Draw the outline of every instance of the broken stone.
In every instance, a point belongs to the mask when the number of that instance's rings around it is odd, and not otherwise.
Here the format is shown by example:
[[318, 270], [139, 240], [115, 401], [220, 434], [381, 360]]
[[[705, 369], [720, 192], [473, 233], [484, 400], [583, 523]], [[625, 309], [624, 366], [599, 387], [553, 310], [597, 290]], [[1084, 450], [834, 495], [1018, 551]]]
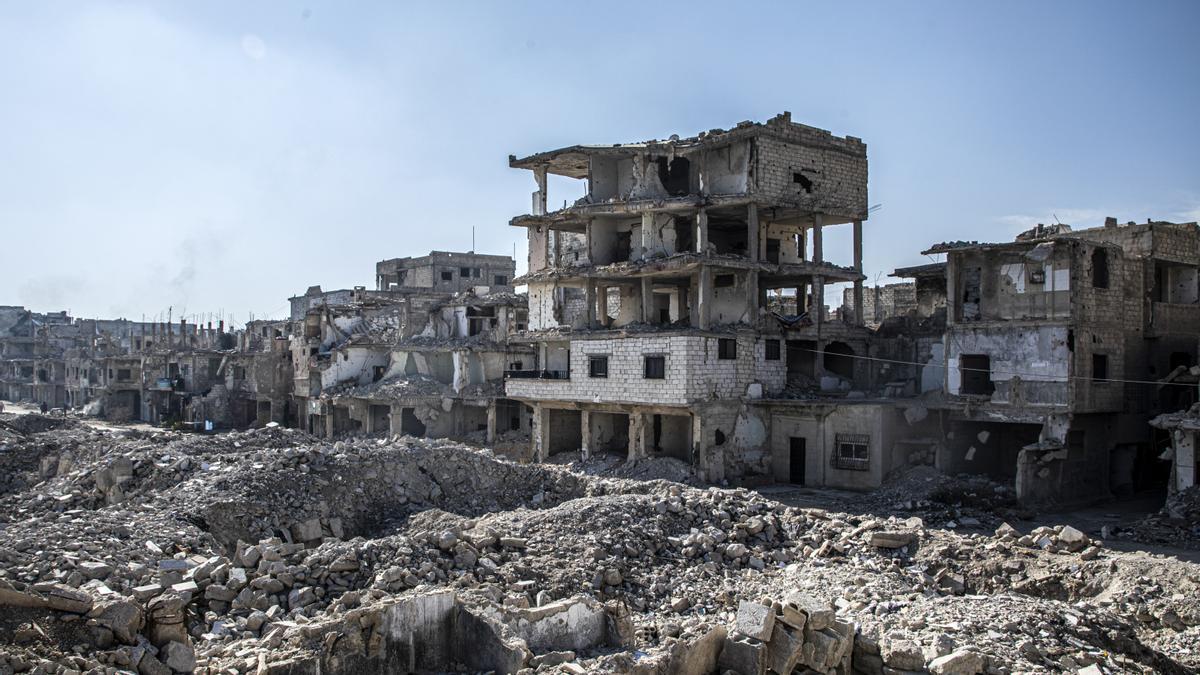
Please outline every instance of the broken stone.
[[766, 662], [766, 648], [762, 642], [747, 636], [729, 635], [726, 639], [718, 661], [718, 666], [721, 671], [731, 671], [744, 675], [761, 675], [765, 672]]
[[739, 603], [736, 618], [737, 630], [742, 634], [763, 641], [770, 640], [774, 629], [775, 613], [772, 607], [754, 602], [743, 601]]
[[917, 671], [923, 670], [925, 666], [925, 660], [922, 650], [919, 645], [909, 640], [885, 638], [879, 642], [880, 654], [886, 666], [900, 670]]
[[900, 531], [892, 532], [879, 531], [871, 533], [870, 544], [875, 547], [879, 548], [896, 549], [902, 548], [911, 544], [914, 538], [913, 533]]
[[112, 573], [113, 569], [111, 565], [102, 562], [88, 561], [80, 564], [78, 568], [85, 578], [90, 579], [105, 579]]
[[937, 658], [930, 662], [928, 668], [933, 675], [975, 675], [983, 672], [984, 662], [980, 654], [970, 650], [962, 649]]
[[192, 672], [196, 667], [195, 651], [190, 644], [173, 641], [162, 647], [159, 656], [162, 662], [172, 670], [177, 672], [186, 673]]
[[808, 594], [796, 592], [788, 595], [783, 602], [785, 614], [789, 608], [804, 615], [805, 621], [801, 622], [802, 626], [798, 626], [814, 631], [820, 631], [832, 625], [836, 612], [827, 604]]
[[126, 644], [135, 644], [139, 633], [143, 627], [145, 619], [143, 610], [140, 606], [132, 602], [123, 600], [116, 600], [102, 603], [93, 608], [89, 614], [95, 618], [100, 624], [111, 630], [115, 638]]
[[1059, 542], [1065, 545], [1067, 549], [1073, 552], [1078, 551], [1085, 547], [1089, 542], [1088, 538], [1084, 533], [1069, 525], [1064, 525], [1056, 536]]

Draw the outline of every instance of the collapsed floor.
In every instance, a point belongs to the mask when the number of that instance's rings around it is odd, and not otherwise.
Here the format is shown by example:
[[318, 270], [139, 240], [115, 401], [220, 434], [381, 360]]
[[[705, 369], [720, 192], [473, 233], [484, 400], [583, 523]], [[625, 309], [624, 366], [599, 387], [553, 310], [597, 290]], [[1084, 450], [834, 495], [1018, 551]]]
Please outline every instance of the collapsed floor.
[[518, 464], [454, 443], [405, 438], [330, 443], [281, 427], [207, 437], [160, 431], [100, 431], [76, 423], [30, 416], [0, 432], [0, 672], [133, 671], [141, 672], [318, 673], [482, 671], [657, 673], [929, 672], [944, 673], [1052, 671], [1184, 673], [1200, 669], [1200, 566], [1160, 556], [1112, 551], [1071, 527], [1023, 533], [1001, 524], [994, 535], [966, 535], [914, 516], [905, 503], [894, 515], [841, 513], [783, 506], [754, 492], [612, 477], [560, 466]]

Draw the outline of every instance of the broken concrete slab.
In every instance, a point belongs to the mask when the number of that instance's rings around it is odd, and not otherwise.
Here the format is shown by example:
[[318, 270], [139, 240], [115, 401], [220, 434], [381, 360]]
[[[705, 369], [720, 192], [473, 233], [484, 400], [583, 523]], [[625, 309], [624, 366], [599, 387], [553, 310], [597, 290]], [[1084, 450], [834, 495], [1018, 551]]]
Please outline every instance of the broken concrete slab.
[[737, 630], [743, 634], [761, 641], [770, 640], [774, 629], [775, 619], [775, 612], [772, 607], [755, 602], [743, 601], [738, 604], [736, 619]]

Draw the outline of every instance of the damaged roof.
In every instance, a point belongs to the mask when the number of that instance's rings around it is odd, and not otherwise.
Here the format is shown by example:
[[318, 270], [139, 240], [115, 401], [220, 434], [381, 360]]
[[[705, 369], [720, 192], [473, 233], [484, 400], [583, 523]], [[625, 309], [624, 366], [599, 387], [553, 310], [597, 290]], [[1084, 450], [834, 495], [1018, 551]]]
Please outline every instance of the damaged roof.
[[900, 278], [913, 278], [943, 276], [945, 275], [946, 265], [945, 261], [927, 264], [900, 268], [897, 268], [888, 276]]
[[810, 143], [814, 145], [827, 145], [832, 149], [845, 149], [846, 144], [856, 146], [855, 150], [865, 154], [865, 145], [861, 139], [852, 136], [838, 137], [826, 130], [792, 122], [790, 112], [785, 111], [764, 123], [741, 121], [732, 129], [713, 129], [684, 139], [675, 134], [665, 140], [650, 140], [633, 143], [619, 143], [607, 145], [594, 145], [576, 144], [519, 158], [514, 155], [509, 156], [509, 166], [513, 168], [536, 169], [544, 167], [548, 173], [579, 179], [588, 178], [590, 158], [594, 156], [628, 156], [650, 151], [666, 155], [694, 150], [703, 147], [715, 147], [754, 136], [770, 134], [786, 124], [811, 134]]

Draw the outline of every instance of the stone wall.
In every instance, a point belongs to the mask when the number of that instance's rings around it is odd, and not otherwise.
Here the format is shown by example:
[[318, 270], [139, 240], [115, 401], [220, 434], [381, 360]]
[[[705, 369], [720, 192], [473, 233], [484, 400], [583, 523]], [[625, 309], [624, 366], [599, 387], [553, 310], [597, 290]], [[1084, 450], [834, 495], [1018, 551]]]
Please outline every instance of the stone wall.
[[[747, 396], [753, 382], [761, 385], [761, 394], [781, 391], [786, 381], [786, 367], [781, 348], [781, 359], [774, 361], [765, 361], [765, 341], [749, 334], [736, 336], [736, 359], [719, 359], [719, 338], [694, 335], [661, 335], [607, 339], [575, 339], [570, 344], [570, 380], [509, 379], [506, 384], [508, 396], [518, 398], [588, 402], [621, 402], [672, 405], [683, 405], [695, 400], [734, 399]], [[645, 356], [662, 356], [666, 359], [664, 379], [645, 379], [644, 374]], [[603, 378], [589, 377], [589, 358], [593, 356], [608, 356], [608, 376]]]

